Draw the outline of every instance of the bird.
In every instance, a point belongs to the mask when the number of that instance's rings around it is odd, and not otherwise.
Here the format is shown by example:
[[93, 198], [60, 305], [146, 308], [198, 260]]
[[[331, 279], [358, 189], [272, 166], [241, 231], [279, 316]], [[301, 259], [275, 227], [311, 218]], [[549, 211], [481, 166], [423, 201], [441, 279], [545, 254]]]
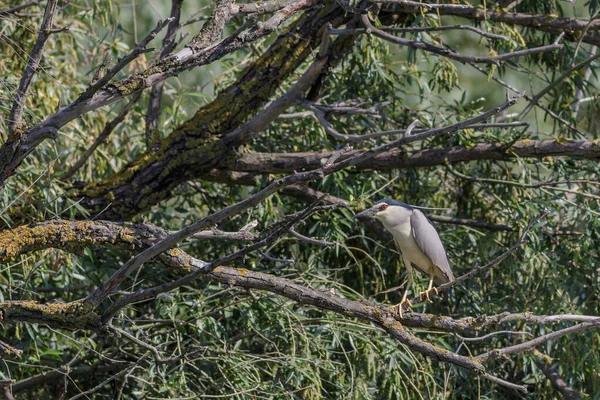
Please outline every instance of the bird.
[[429, 275], [429, 282], [428, 289], [420, 294], [421, 298], [425, 296], [430, 303], [429, 293], [433, 290], [437, 295], [437, 289], [433, 287], [433, 283], [439, 285], [453, 281], [454, 277], [450, 267], [446, 251], [438, 233], [431, 221], [419, 210], [403, 202], [393, 199], [385, 198], [377, 202], [371, 207], [355, 215], [353, 219], [373, 218], [382, 222], [385, 229], [391, 233], [398, 249], [402, 254], [404, 264], [407, 271], [407, 284], [401, 302], [396, 306], [402, 318], [402, 308], [405, 303], [410, 307], [411, 303], [407, 298], [408, 292], [413, 283], [413, 266], [421, 272]]

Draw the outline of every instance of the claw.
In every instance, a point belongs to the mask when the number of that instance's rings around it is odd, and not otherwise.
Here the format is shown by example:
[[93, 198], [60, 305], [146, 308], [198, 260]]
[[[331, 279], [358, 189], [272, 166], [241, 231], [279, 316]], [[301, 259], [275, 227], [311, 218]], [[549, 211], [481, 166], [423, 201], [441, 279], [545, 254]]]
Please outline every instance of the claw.
[[435, 295], [439, 294], [439, 293], [436, 287], [433, 287], [419, 293], [420, 298], [423, 299], [423, 296], [425, 296], [426, 300], [431, 303], [433, 303], [429, 296], [429, 293], [433, 291], [434, 292], [437, 294]]
[[396, 305], [389, 307], [393, 311], [391, 312], [396, 312], [399, 316], [401, 319], [403, 316], [403, 310], [402, 310], [405, 304], [406, 304], [408, 309], [409, 308], [413, 306], [409, 299], [406, 298]]

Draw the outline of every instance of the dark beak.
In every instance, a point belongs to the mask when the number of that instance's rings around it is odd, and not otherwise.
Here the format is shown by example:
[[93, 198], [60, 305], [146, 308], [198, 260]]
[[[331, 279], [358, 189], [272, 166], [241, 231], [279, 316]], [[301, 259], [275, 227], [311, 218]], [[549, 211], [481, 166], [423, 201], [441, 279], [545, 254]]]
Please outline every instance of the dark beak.
[[374, 207], [369, 208], [359, 213], [354, 215], [353, 219], [369, 218], [373, 218], [375, 215], [377, 211]]

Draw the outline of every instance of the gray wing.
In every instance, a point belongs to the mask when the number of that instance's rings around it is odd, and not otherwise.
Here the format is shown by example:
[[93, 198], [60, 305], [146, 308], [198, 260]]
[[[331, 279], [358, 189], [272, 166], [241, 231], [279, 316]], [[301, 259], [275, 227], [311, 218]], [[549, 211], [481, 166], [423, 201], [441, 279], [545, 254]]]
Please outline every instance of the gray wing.
[[450, 268], [446, 252], [439, 236], [434, 226], [425, 216], [421, 211], [414, 208], [411, 217], [411, 224], [412, 234], [417, 244], [421, 250], [432, 262], [439, 270], [435, 274], [435, 278], [436, 284], [446, 283], [455, 279]]

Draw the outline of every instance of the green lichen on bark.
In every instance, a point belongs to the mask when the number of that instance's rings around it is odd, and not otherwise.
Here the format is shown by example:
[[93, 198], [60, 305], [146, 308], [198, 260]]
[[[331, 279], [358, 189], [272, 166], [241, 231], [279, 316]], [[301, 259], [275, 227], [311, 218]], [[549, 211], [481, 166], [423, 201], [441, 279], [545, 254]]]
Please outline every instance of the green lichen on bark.
[[20, 255], [44, 249], [55, 248], [74, 253], [81, 254], [86, 247], [105, 247], [120, 248], [130, 250], [136, 247], [134, 239], [144, 229], [131, 224], [118, 225], [111, 223], [84, 221], [53, 220], [36, 224], [22, 226], [11, 229], [0, 231], [0, 262], [6, 262]]
[[101, 327], [100, 317], [92, 310], [90, 306], [81, 301], [66, 303], [58, 303], [44, 304], [33, 301], [5, 301], [0, 303], [0, 310], [3, 322], [19, 322], [42, 323], [57, 327], [69, 329], [96, 329]]
[[[271, 98], [286, 80], [306, 59], [320, 42], [325, 24], [343, 15], [339, 9], [330, 6], [322, 9], [310, 11], [292, 25], [287, 33], [282, 35], [253, 63], [242, 71], [236, 81], [220, 93], [214, 101], [199, 109], [193, 117], [181, 125], [162, 141], [159, 150], [141, 156], [118, 173], [103, 181], [90, 184], [74, 196], [78, 198], [84, 197], [82, 204], [93, 213], [103, 210], [103, 218], [114, 220], [128, 218], [168, 197], [174, 188], [185, 181], [201, 175], [229, 154], [231, 148], [224, 146], [220, 140], [225, 135], [241, 125]], [[132, 90], [127, 87], [122, 87], [118, 90]], [[140, 76], [134, 79], [144, 79]], [[234, 143], [238, 146], [244, 143]]]
[[80, 249], [94, 242], [94, 238], [88, 235], [83, 236], [79, 233], [86, 231], [93, 223], [89, 221], [77, 221], [69, 222], [49, 221], [42, 224], [23, 226], [0, 232], [0, 262], [4, 262], [22, 254], [40, 249], [59, 246], [67, 249], [73, 251]]

